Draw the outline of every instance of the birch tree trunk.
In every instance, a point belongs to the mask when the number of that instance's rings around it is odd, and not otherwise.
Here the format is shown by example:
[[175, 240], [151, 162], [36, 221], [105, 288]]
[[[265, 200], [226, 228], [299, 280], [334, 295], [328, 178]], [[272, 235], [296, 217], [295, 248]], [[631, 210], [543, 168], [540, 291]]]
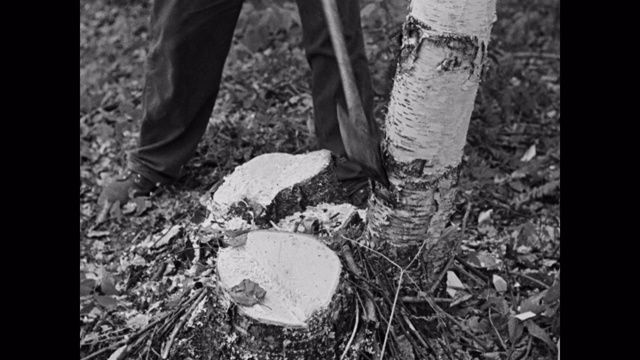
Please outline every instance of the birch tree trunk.
[[412, 0], [407, 18], [403, 27], [403, 40], [385, 125], [385, 136], [382, 143], [385, 163], [392, 186], [389, 190], [376, 186], [369, 201], [367, 233], [373, 243], [382, 246], [389, 255], [405, 265], [412, 259], [424, 243], [423, 259], [427, 267], [427, 283], [454, 254], [455, 237], [440, 238], [453, 210], [459, 168], [471, 115], [490, 36], [491, 27], [496, 18], [495, 12], [496, 0]]

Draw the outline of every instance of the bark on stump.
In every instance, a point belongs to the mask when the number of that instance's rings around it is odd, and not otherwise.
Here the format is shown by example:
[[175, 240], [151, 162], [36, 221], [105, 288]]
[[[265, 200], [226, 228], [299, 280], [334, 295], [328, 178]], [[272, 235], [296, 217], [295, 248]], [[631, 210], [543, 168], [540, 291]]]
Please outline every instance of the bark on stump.
[[[341, 264], [336, 254], [313, 236], [303, 234], [263, 230], [248, 233], [233, 241], [234, 245], [220, 250], [216, 269], [222, 291], [218, 297], [208, 299], [191, 322], [191, 327], [187, 326], [173, 355], [177, 358], [210, 359], [331, 359], [337, 358], [340, 344], [353, 319], [347, 315], [350, 303], [346, 286], [341, 281]], [[254, 287], [240, 297], [238, 288], [246, 289], [248, 279], [266, 291], [263, 298]], [[252, 297], [260, 302], [248, 306], [238, 304]]]
[[324, 203], [346, 203], [345, 193], [338, 181], [334, 169], [335, 164], [330, 151], [321, 150], [299, 155], [294, 155], [283, 153], [271, 153], [261, 155], [236, 168], [216, 189], [212, 189], [213, 195], [205, 202], [211, 213], [212, 221], [218, 223], [228, 222], [232, 218], [237, 217], [260, 226], [267, 224], [271, 221], [275, 222], [298, 211], [303, 211], [306, 207]]

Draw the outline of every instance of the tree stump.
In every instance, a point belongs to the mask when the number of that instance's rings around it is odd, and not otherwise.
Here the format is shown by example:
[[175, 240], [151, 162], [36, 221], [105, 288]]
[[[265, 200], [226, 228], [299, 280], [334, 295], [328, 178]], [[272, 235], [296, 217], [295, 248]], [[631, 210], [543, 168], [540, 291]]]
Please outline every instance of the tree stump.
[[234, 239], [229, 247], [220, 249], [216, 267], [222, 291], [217, 298], [210, 298], [191, 322], [181, 337], [180, 345], [174, 354], [177, 358], [214, 359], [334, 359], [353, 320], [349, 313], [349, 303], [347, 287], [341, 281], [341, 264], [337, 255], [312, 235], [264, 230], [256, 230]]
[[306, 207], [324, 203], [345, 203], [346, 199], [344, 191], [338, 181], [334, 169], [334, 161], [330, 151], [321, 150], [299, 155], [294, 155], [283, 153], [271, 153], [261, 155], [236, 168], [213, 192], [205, 203], [210, 211], [212, 221], [218, 223], [228, 222], [235, 217], [239, 217], [248, 222], [253, 222], [258, 226], [275, 222], [298, 211], [303, 211]]

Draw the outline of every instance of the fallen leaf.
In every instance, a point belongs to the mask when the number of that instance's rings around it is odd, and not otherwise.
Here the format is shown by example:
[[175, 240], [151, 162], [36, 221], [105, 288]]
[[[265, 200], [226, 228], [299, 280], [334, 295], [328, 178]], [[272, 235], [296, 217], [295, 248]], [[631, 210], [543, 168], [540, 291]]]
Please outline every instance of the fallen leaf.
[[493, 209], [489, 209], [489, 210], [484, 211], [479, 214], [477, 222], [479, 223], [477, 224], [482, 224], [482, 223], [487, 221], [490, 220], [491, 215], [493, 211]]
[[155, 243], [154, 247], [158, 248], [167, 244], [181, 232], [182, 228], [180, 225], [174, 225], [172, 228]]
[[110, 202], [106, 201], [99, 203], [100, 207], [100, 210], [96, 218], [96, 225], [103, 223], [107, 218], [110, 209], [112, 205]]
[[103, 306], [108, 310], [114, 309], [117, 305], [118, 303], [116, 299], [111, 296], [103, 295], [96, 295], [95, 298], [98, 303], [99, 304]]
[[508, 285], [507, 287], [507, 282], [501, 277], [495, 274], [494, 274], [492, 279], [495, 289], [499, 292], [503, 292], [507, 291]]
[[557, 262], [556, 260], [552, 259], [543, 259], [542, 262], [543, 266], [548, 267], [550, 267], [556, 264]]
[[547, 293], [544, 298], [546, 304], [550, 304], [554, 302], [560, 298], [560, 282], [558, 281], [552, 285], [547, 291]]
[[84, 296], [88, 295], [92, 293], [95, 287], [96, 283], [96, 281], [92, 279], [85, 279], [80, 282], [80, 296]]
[[248, 279], [244, 279], [239, 284], [232, 287], [229, 293], [233, 300], [238, 304], [244, 306], [252, 306], [259, 303], [265, 298], [266, 292], [259, 284]]
[[559, 307], [559, 305], [555, 304], [553, 305], [545, 304], [545, 310], [542, 314], [542, 315], [547, 317], [550, 318], [554, 317]]
[[100, 267], [96, 269], [97, 275], [96, 280], [100, 287], [101, 292], [106, 295], [116, 295], [119, 293], [115, 287], [115, 280], [113, 276], [104, 266], [100, 266]]
[[471, 316], [466, 322], [468, 326], [473, 332], [478, 333], [486, 333], [489, 329], [490, 324], [488, 320], [483, 318], [481, 318], [478, 316]]
[[95, 307], [95, 305], [92, 301], [91, 303], [84, 305], [80, 311], [80, 315], [86, 315], [90, 313]]
[[304, 219], [303, 220], [301, 225], [304, 227], [304, 233], [310, 234], [314, 234], [319, 232], [320, 226], [320, 220], [314, 217], [309, 217]]
[[146, 260], [141, 256], [138, 254], [136, 254], [134, 258], [129, 264], [129, 266], [143, 266], [147, 264]]
[[112, 276], [106, 276], [101, 279], [100, 286], [100, 290], [106, 295], [118, 295], [119, 293], [117, 289], [115, 287], [114, 280]]
[[536, 315], [535, 313], [530, 311], [526, 311], [526, 312], [521, 313], [514, 316], [517, 319], [522, 321], [535, 317]]
[[396, 337], [397, 343], [399, 347], [399, 350], [402, 356], [402, 359], [407, 359], [414, 360], [415, 356], [413, 352], [413, 347], [410, 342], [406, 337], [405, 335], [400, 335]]
[[449, 305], [451, 307], [455, 306], [463, 302], [472, 298], [471, 294], [463, 290], [459, 291], [457, 291], [452, 301]]
[[516, 181], [509, 182], [508, 184], [510, 188], [518, 192], [522, 192], [526, 190], [527, 189], [525, 185], [520, 181], [518, 180], [514, 180]]
[[137, 197], [133, 199], [132, 200], [135, 205], [136, 215], [137, 216], [138, 216], [142, 215], [145, 211], [151, 207], [152, 203], [147, 199], [143, 197]]
[[107, 236], [110, 234], [110, 231], [92, 231], [94, 230], [87, 232], [87, 237], [90, 238], [98, 238], [102, 237]]
[[504, 316], [510, 313], [510, 309], [508, 304], [506, 300], [501, 296], [490, 296], [487, 300], [487, 304], [483, 307], [490, 307], [496, 310], [499, 314]]
[[246, 244], [247, 239], [247, 235], [245, 232], [244, 234], [237, 236], [227, 240], [226, 243], [230, 246], [234, 248], [238, 247], [243, 246]]
[[377, 5], [373, 3], [370, 3], [365, 6], [362, 9], [360, 13], [360, 15], [361, 17], [366, 19], [367, 18], [376, 10], [377, 6]]
[[475, 267], [482, 267], [481, 263], [477, 256], [478, 252], [472, 252], [468, 254], [466, 260], [469, 264], [474, 266]]
[[535, 144], [530, 146], [520, 160], [520, 161], [525, 162], [527, 162], [533, 159], [536, 155], [536, 148]]
[[111, 356], [107, 359], [110, 360], [119, 360], [123, 358], [126, 354], [126, 351], [128, 347], [128, 345], [123, 345], [111, 354]]
[[555, 350], [556, 348], [554, 343], [552, 342], [550, 337], [546, 331], [533, 322], [533, 320], [525, 321], [525, 325], [530, 334], [546, 343], [549, 347]]
[[128, 202], [123, 206], [122, 213], [126, 215], [133, 213], [136, 209], [136, 204], [132, 202]]
[[519, 339], [523, 332], [524, 326], [520, 320], [517, 317], [513, 316], [515, 317], [510, 317], [508, 321], [508, 328], [509, 338], [512, 343], [515, 343]]
[[190, 276], [197, 276], [201, 274], [202, 272], [206, 270], [206, 266], [201, 263], [197, 262], [196, 263], [192, 265], [190, 269], [185, 272]]
[[81, 345], [83, 345], [87, 343], [92, 342], [99, 339], [99, 334], [95, 332], [91, 332], [84, 337], [81, 342]]
[[519, 310], [522, 312], [526, 312], [530, 311], [536, 314], [540, 313], [545, 310], [545, 306], [541, 304], [541, 300], [546, 296], [547, 290], [542, 291], [542, 292], [535, 294], [524, 300], [521, 302]]
[[497, 259], [491, 254], [485, 251], [478, 251], [469, 254], [467, 258], [469, 263], [477, 267], [484, 268], [491, 270], [498, 270], [501, 266], [501, 262]]
[[495, 360], [502, 360], [501, 353], [497, 352], [489, 352], [491, 353], [486, 353], [482, 354], [482, 356], [484, 359]]
[[151, 316], [143, 314], [139, 314], [127, 320], [127, 326], [128, 326], [133, 329], [136, 330], [140, 329], [144, 327], [149, 323], [150, 317]]
[[111, 219], [115, 219], [119, 222], [122, 218], [122, 213], [120, 208], [121, 206], [119, 199], [118, 201], [114, 202], [109, 211], [109, 216]]
[[449, 295], [449, 296], [454, 297], [457, 291], [465, 289], [464, 285], [453, 271], [447, 271], [447, 288], [446, 290]]
[[[225, 235], [230, 238], [234, 238], [247, 233], [251, 231], [251, 229], [240, 229], [238, 230], [224, 230], [224, 235]], [[241, 219], [236, 217], [231, 220], [239, 219], [240, 221]], [[227, 222], [227, 227], [229, 227], [229, 222]], [[242, 225], [246, 224], [243, 220]], [[237, 227], [233, 226], [231, 227], [235, 228]]]
[[536, 229], [534, 225], [530, 222], [526, 222], [526, 223], [520, 226], [519, 229], [520, 230], [517, 237], [516, 246], [520, 246], [535, 247], [539, 246], [539, 239], [536, 233]]

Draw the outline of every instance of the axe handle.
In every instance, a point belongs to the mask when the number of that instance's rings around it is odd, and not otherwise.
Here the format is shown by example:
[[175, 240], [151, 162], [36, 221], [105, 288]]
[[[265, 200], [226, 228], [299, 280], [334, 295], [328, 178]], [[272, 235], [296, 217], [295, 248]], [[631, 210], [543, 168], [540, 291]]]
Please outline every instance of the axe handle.
[[[354, 114], [354, 112], [360, 112], [364, 113], [359, 94], [355, 83], [354, 76], [343, 35], [343, 31], [339, 16], [337, 5], [335, 0], [321, 0], [326, 19], [331, 40], [334, 46], [334, 50], [338, 64], [348, 110], [349, 114]], [[314, 0], [305, 0], [309, 2]]]
[[380, 149], [380, 134], [373, 118], [367, 118], [363, 108], [345, 43], [342, 27], [337, 7], [336, 0], [321, 0], [324, 14], [338, 65], [343, 87], [345, 99], [347, 104], [348, 117], [338, 116], [340, 131], [347, 155], [351, 159], [359, 163], [365, 172], [388, 188], [389, 182], [387, 174], [382, 163], [382, 157]]

